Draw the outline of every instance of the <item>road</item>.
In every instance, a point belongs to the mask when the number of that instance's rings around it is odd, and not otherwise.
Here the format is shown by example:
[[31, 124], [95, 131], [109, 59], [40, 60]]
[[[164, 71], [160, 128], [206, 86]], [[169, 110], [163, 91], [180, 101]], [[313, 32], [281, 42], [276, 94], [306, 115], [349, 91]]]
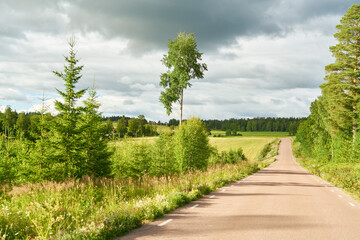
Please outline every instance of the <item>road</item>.
[[309, 173], [296, 163], [291, 150], [291, 143], [289, 139], [282, 139], [276, 161], [268, 167], [242, 180], [228, 185], [202, 198], [174, 211], [151, 223], [147, 224], [123, 237], [118, 239], [124, 240], [129, 239], [147, 240], [154, 239], [158, 240], [163, 239], [262, 239], [290, 240], [297, 239], [324, 239], [329, 240], [360, 239], [360, 203], [354, 200], [339, 189]]

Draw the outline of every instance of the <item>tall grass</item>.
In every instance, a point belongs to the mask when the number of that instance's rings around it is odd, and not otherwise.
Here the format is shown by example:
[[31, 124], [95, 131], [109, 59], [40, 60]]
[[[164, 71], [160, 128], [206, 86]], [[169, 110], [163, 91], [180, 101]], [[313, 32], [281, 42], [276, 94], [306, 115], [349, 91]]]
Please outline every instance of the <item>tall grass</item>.
[[[228, 183], [242, 178], [266, 166], [272, 161], [269, 157], [271, 153], [267, 154], [268, 161], [246, 161], [242, 151], [231, 151], [226, 154], [219, 154], [225, 159], [216, 159], [203, 171], [195, 170], [184, 173], [179, 173], [164, 177], [152, 177], [145, 172], [142, 173], [141, 178], [130, 178], [126, 179], [118, 177], [97, 179], [89, 177], [70, 180], [61, 183], [51, 182], [46, 182], [39, 184], [29, 184], [17, 187], [13, 187], [11, 191], [5, 189], [0, 195], [0, 239], [109, 239], [121, 235], [174, 209], [200, 197]], [[273, 143], [271, 152], [277, 152], [277, 146]], [[125, 148], [129, 142], [121, 143], [121, 147]], [[259, 143], [259, 153], [265, 144]], [[146, 149], [155, 147], [149, 144]]]
[[138, 226], [176, 208], [200, 197], [227, 183], [240, 179], [258, 170], [258, 165], [244, 161], [236, 164], [221, 164], [211, 167], [206, 171], [195, 171], [185, 174], [179, 174], [168, 179], [162, 178], [152, 178], [145, 176], [141, 184], [135, 181], [128, 180], [100, 179], [94, 179], [87, 177], [80, 180], [70, 180], [63, 183], [48, 182], [34, 185], [29, 184], [21, 187], [14, 187], [12, 191], [5, 194], [1, 197], [0, 219], [1, 239], [107, 239], [121, 235]]
[[357, 199], [360, 200], [360, 163], [353, 162], [347, 163], [340, 163], [328, 161], [319, 161], [315, 159], [311, 158], [307, 156], [302, 152], [300, 147], [300, 143], [296, 142], [293, 142], [293, 152], [296, 157], [298, 162], [305, 168], [310, 172], [339, 187], [344, 189]]

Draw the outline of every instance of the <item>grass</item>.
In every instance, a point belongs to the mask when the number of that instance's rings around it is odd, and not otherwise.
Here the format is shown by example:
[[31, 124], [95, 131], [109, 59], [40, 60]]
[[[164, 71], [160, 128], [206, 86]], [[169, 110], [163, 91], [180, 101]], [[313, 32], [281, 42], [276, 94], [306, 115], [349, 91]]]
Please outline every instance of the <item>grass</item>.
[[[235, 150], [241, 147], [244, 153], [248, 160], [254, 161], [258, 160], [261, 152], [265, 145], [268, 144], [281, 137], [288, 137], [288, 132], [240, 132], [244, 136], [224, 137], [210, 137], [209, 139], [211, 145], [217, 148], [219, 152], [224, 151]], [[140, 138], [129, 138], [130, 141], [139, 142], [143, 142], [151, 144], [154, 144], [158, 137], [144, 137]], [[221, 134], [225, 135], [225, 131], [216, 131], [212, 130], [212, 136], [215, 134]], [[117, 140], [112, 143], [119, 147], [123, 143]]]
[[345, 190], [356, 199], [360, 201], [360, 163], [344, 163], [326, 162], [318, 161], [309, 157], [303, 156], [298, 142], [293, 142], [293, 152], [296, 157], [298, 162], [311, 173], [318, 176], [327, 181]]
[[246, 137], [240, 136], [242, 137], [234, 137], [214, 138], [210, 138], [210, 144], [214, 146], [219, 150], [217, 151], [228, 151], [232, 149], [236, 149], [240, 147], [243, 149], [243, 152], [247, 159], [251, 161], [257, 161], [260, 154], [265, 145], [270, 143], [276, 140], [278, 138], [276, 137]]
[[[173, 176], [168, 179], [151, 177], [145, 175], [141, 183], [127, 179], [94, 179], [87, 177], [79, 180], [70, 180], [62, 183], [48, 182], [40, 184], [30, 184], [13, 188], [11, 192], [7, 192], [0, 194], [0, 239], [60, 239], [64, 240], [71, 239], [110, 239], [124, 234], [131, 230], [191, 201], [195, 200], [226, 184], [242, 178], [270, 164], [277, 151], [278, 142], [274, 142], [275, 137], [231, 137], [229, 138], [210, 138], [211, 143], [217, 145], [219, 150], [236, 149], [243, 146], [246, 156], [253, 161], [241, 161], [235, 164], [219, 164], [211, 166], [205, 171], [196, 171]], [[132, 142], [145, 141], [152, 144], [156, 138], [150, 136], [149, 138], [131, 139]], [[266, 152], [265, 159], [260, 162], [250, 155], [257, 156], [262, 152]], [[122, 143], [118, 141], [115, 145], [119, 147]], [[272, 143], [270, 149], [268, 149], [268, 143]]]
[[110, 239], [123, 234], [174, 209], [200, 197], [228, 183], [242, 178], [260, 169], [257, 164], [244, 161], [236, 164], [228, 164], [213, 166], [204, 172], [198, 171], [192, 172], [185, 175], [174, 176], [169, 180], [154, 178], [146, 178], [141, 185], [128, 180], [98, 179], [85, 178], [80, 180], [73, 180], [62, 183], [47, 182], [43, 184], [29, 185], [14, 189], [1, 198], [0, 219], [0, 239]]

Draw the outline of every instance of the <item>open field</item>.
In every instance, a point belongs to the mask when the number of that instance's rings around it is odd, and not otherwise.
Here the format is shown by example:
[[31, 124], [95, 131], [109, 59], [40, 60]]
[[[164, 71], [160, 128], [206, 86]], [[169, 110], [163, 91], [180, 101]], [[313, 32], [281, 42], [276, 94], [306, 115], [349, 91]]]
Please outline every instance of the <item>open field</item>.
[[265, 145], [277, 139], [276, 137], [245, 137], [241, 136], [241, 137], [210, 138], [210, 143], [217, 148], [219, 152], [222, 151], [228, 151], [231, 149], [235, 150], [241, 147], [243, 150], [244, 155], [246, 156], [248, 160], [252, 161], [256, 161]]
[[[240, 132], [244, 136], [222, 137], [210, 137], [209, 139], [212, 146], [216, 147], [219, 152], [224, 151], [235, 150], [241, 147], [244, 153], [248, 160], [254, 161], [258, 160], [259, 155], [265, 145], [271, 142], [280, 137], [287, 137], [289, 133], [283, 132]], [[158, 137], [143, 137], [141, 138], [128, 138], [128, 140], [138, 143], [146, 143], [153, 144]], [[212, 134], [225, 134], [225, 131], [212, 131]], [[118, 147], [121, 146], [122, 141], [115, 141], [115, 145]]]
[[[289, 135], [289, 133], [287, 132], [236, 132], [242, 134], [243, 137], [288, 137]], [[213, 137], [215, 135], [221, 135], [225, 137], [226, 132], [225, 131], [217, 130], [212, 130], [211, 133], [211, 137]], [[230, 137], [232, 136], [227, 136]]]

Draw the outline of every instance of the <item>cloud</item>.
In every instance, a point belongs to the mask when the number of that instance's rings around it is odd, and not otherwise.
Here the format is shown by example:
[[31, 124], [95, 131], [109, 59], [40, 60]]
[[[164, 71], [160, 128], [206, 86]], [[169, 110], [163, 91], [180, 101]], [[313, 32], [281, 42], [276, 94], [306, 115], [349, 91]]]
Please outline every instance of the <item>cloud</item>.
[[22, 101], [26, 101], [28, 100], [28, 96], [27, 96], [22, 92], [18, 90], [10, 88], [2, 88], [1, 86], [0, 91], [0, 100], [3, 100], [11, 102], [13, 101], [15, 102]]
[[[152, 1], [142, 0], [109, 0], [104, 2], [93, 0], [58, 1], [60, 2], [40, 0], [18, 1], [3, 1], [0, 5], [0, 14], [2, 18], [0, 22], [0, 35], [17, 38], [24, 37], [24, 29], [33, 32], [47, 32], [55, 35], [81, 31], [85, 33], [97, 31], [108, 38], [121, 38], [129, 40], [129, 46], [132, 52], [143, 54], [145, 52], [166, 48], [168, 39], [174, 39], [179, 31], [193, 32], [197, 36], [200, 49], [204, 51], [213, 51], [221, 46], [228, 45], [235, 42], [237, 37], [249, 36], [253, 37], [261, 35], [282, 36], [292, 31], [294, 25], [300, 25], [321, 17], [332, 15], [342, 16], [350, 5], [358, 2], [354, 0], [350, 0], [345, 3], [341, 0], [319, 0], [315, 1], [309, 0], [296, 1], [274, 0], [231, 0], [219, 2], [218, 0], [199, 0], [195, 1], [187, 0], [180, 1], [156, 0]], [[321, 31], [321, 26], [317, 27]]]
[[262, 116], [306, 116], [311, 101], [321, 93], [317, 86], [323, 82], [324, 66], [332, 62], [328, 47], [336, 43], [332, 35], [336, 30], [335, 26], [349, 7], [358, 1], [328, 0], [303, 0], [299, 1], [277, 0], [235, 0], [219, 1], [215, 0], [179, 1], [157, 0], [119, 0], [99, 1], [91, 0], [57, 1], [35, 0], [0, 1], [0, 106], [11, 104], [15, 109], [34, 110], [41, 102], [38, 96], [44, 95], [53, 100], [58, 97], [55, 88], [64, 89], [62, 80], [54, 76], [52, 70], [63, 71], [65, 62], [63, 56], [68, 54], [67, 39], [74, 33], [78, 42], [76, 47], [80, 65], [84, 65], [83, 75], [77, 86], [78, 89], [88, 88], [95, 81], [102, 112], [106, 115], [121, 115], [136, 116], [143, 114], [149, 119], [163, 121], [173, 117], [178, 118], [179, 112], [177, 104], [173, 114], [168, 117], [159, 99], [160, 92], [159, 75], [166, 70], [160, 61], [167, 50], [167, 39], [174, 39], [179, 31], [191, 32], [195, 33], [200, 51], [204, 52], [203, 62], [207, 63], [209, 69], [204, 79], [192, 80], [193, 86], [185, 91], [184, 116], [189, 117], [196, 115], [203, 118], [220, 118]]

